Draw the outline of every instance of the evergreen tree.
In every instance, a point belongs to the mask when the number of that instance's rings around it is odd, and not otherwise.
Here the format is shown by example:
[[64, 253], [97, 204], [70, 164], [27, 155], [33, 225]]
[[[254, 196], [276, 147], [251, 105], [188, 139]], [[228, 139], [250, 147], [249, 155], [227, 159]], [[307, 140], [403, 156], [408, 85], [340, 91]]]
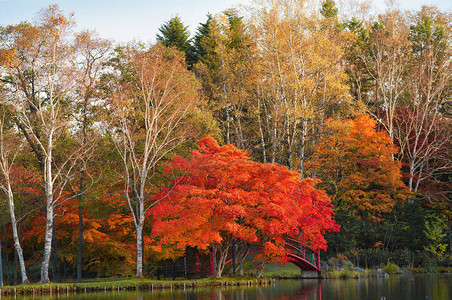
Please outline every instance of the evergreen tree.
[[179, 50], [185, 53], [189, 50], [190, 46], [190, 34], [187, 26], [184, 25], [180, 18], [176, 14], [176, 16], [172, 18], [168, 21], [163, 24], [159, 29], [160, 33], [156, 35], [157, 40], [167, 47], [174, 47]]
[[212, 112], [222, 128], [225, 143], [232, 143], [241, 149], [246, 149], [245, 141], [250, 140], [248, 133], [256, 131], [246, 126], [252, 122], [248, 121], [248, 112], [251, 111], [252, 97], [249, 92], [252, 88], [254, 75], [256, 66], [253, 60], [253, 56], [255, 49], [255, 42], [245, 29], [245, 23], [236, 10], [231, 9], [213, 17], [208, 16], [207, 22], [199, 27], [194, 46], [197, 50], [198, 62], [194, 68], [196, 74], [202, 85], [202, 91]]
[[207, 50], [205, 46], [202, 42], [203, 38], [205, 40], [209, 34], [210, 30], [210, 25], [211, 27], [213, 17], [209, 12], [207, 15], [207, 19], [205, 23], [199, 23], [196, 33], [192, 41], [192, 43], [187, 54], [187, 62], [190, 70], [197, 62], [202, 61], [207, 54]]
[[338, 8], [337, 10], [336, 3], [332, 0], [326, 0], [322, 3], [321, 14], [326, 18], [337, 18], [338, 12]]

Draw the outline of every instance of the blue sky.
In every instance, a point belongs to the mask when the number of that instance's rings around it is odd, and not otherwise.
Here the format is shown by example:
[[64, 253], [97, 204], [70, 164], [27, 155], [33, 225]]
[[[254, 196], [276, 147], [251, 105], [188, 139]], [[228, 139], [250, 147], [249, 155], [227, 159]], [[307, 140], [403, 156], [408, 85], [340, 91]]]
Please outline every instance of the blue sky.
[[[65, 13], [74, 12], [77, 23], [78, 29], [89, 29], [96, 30], [101, 37], [113, 39], [119, 42], [126, 42], [135, 39], [146, 42], [153, 41], [160, 25], [177, 14], [178, 14], [186, 25], [194, 32], [198, 23], [205, 21], [207, 12], [217, 13], [241, 3], [248, 3], [249, 0], [140, 0], [13, 0], [0, 0], [0, 25], [16, 24], [26, 20], [32, 20], [37, 11], [53, 3], [57, 3]], [[418, 9], [424, 4], [437, 6], [444, 10], [452, 11], [452, 0], [399, 0], [403, 9]], [[376, 7], [384, 8], [384, 0], [374, 0]]]

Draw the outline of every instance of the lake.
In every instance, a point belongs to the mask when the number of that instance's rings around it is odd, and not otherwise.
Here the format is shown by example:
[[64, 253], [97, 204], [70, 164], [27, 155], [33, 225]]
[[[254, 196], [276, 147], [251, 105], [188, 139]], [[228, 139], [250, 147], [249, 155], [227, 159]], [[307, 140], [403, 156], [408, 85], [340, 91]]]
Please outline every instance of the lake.
[[109, 291], [102, 293], [85, 293], [67, 296], [63, 295], [56, 297], [41, 296], [37, 297], [2, 297], [1, 300], [20, 299], [69, 299], [73, 300], [78, 299], [82, 300], [93, 299], [112, 299], [123, 300], [127, 299], [152, 300], [156, 299], [165, 300], [175, 299], [198, 300], [224, 300], [228, 299], [235, 300], [274, 299], [287, 300], [291, 299], [310, 300], [343, 300], [348, 299], [371, 300], [390, 300], [394, 299], [421, 300], [452, 300], [452, 274], [425, 274], [423, 275], [409, 275], [391, 276], [387, 278], [352, 279], [343, 280], [339, 279], [309, 280], [277, 280], [273, 285], [244, 287], [232, 286], [220, 288], [191, 288], [175, 290], [168, 289], [149, 292], [115, 292]]

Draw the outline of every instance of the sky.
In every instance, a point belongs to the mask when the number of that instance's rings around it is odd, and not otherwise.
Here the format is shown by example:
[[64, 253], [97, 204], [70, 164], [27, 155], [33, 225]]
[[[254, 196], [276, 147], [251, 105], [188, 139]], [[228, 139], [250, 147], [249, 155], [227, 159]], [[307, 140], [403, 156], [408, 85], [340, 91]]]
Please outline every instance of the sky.
[[[87, 29], [97, 31], [100, 37], [110, 39], [119, 42], [125, 42], [136, 40], [147, 42], [153, 42], [160, 26], [174, 16], [178, 15], [193, 34], [200, 22], [205, 22], [207, 13], [215, 14], [232, 7], [249, 3], [250, 0], [127, 0], [0, 0], [0, 25], [18, 24], [22, 21], [31, 21], [39, 10], [53, 4], [57, 4], [66, 13], [74, 12], [78, 30]], [[418, 9], [423, 5], [436, 5], [442, 10], [452, 11], [452, 0], [399, 0], [401, 7], [405, 9]], [[374, 0], [376, 8], [384, 9], [385, 5], [385, 0]]]

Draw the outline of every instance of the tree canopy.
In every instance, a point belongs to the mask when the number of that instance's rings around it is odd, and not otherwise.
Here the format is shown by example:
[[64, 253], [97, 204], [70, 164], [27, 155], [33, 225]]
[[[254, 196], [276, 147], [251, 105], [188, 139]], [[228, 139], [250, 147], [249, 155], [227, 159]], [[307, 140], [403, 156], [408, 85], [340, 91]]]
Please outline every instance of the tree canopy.
[[407, 199], [409, 193], [402, 181], [401, 167], [400, 162], [393, 160], [392, 156], [396, 153], [396, 149], [387, 133], [376, 131], [376, 121], [372, 120], [369, 115], [362, 115], [353, 119], [337, 120], [328, 119], [325, 125], [325, 136], [321, 138], [309, 166], [317, 170], [317, 176], [322, 180], [325, 187], [340, 206], [347, 206], [356, 212], [359, 217], [366, 221], [381, 221], [383, 213], [391, 212], [396, 203]]
[[256, 244], [263, 249], [256, 259], [267, 263], [287, 262], [285, 240], [288, 236], [313, 249], [326, 249], [326, 242], [322, 235], [327, 231], [335, 231], [339, 229], [332, 218], [332, 207], [326, 194], [314, 188], [316, 181], [311, 179], [301, 179], [299, 173], [290, 170], [286, 167], [268, 163], [264, 164], [251, 161], [246, 153], [231, 145], [220, 146], [213, 138], [207, 137], [198, 141], [199, 150], [193, 151], [191, 159], [175, 157], [165, 172], [179, 174], [169, 192], [166, 188], [160, 192], [168, 196], [151, 210], [154, 221], [152, 235], [158, 241], [155, 249], [162, 251], [162, 246], [174, 245], [183, 250], [188, 247], [195, 247], [201, 250], [213, 249], [215, 270], [215, 276], [220, 277], [224, 266], [227, 253], [233, 242], [238, 240], [251, 244]]
[[190, 34], [187, 26], [185, 26], [179, 16], [176, 15], [162, 25], [159, 29], [160, 34], [156, 34], [157, 41], [160, 41], [164, 45], [168, 47], [174, 47], [184, 53], [188, 51], [190, 47]]

